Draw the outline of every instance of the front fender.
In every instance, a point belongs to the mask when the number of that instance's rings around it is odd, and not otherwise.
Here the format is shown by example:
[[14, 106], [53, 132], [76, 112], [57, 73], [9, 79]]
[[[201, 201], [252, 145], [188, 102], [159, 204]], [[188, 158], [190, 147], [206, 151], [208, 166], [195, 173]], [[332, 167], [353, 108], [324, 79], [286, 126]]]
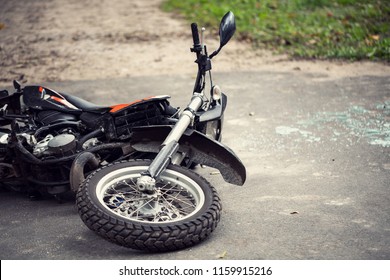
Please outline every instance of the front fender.
[[[195, 130], [187, 129], [183, 136], [179, 139], [179, 151], [185, 152], [194, 162], [212, 167], [218, 169], [226, 182], [237, 185], [244, 185], [246, 178], [246, 170], [243, 164], [231, 149], [221, 143], [214, 140]], [[160, 149], [160, 146], [170, 132], [172, 127], [168, 125], [164, 125], [160, 126], [151, 126], [134, 128], [131, 140], [131, 146], [137, 151], [158, 153]]]

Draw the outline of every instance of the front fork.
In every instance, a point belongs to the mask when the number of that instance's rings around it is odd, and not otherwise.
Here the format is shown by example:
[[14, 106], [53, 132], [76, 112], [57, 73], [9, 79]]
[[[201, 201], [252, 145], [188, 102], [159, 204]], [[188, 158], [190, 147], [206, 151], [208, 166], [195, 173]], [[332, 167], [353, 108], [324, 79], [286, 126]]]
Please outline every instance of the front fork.
[[181, 114], [179, 119], [163, 143], [159, 152], [146, 171], [141, 173], [141, 177], [137, 179], [137, 186], [140, 191], [148, 193], [153, 193], [155, 189], [155, 184], [156, 180], [171, 162], [176, 164], [180, 163], [183, 158], [178, 152], [179, 146], [179, 140], [193, 120], [196, 113], [203, 104], [203, 93], [194, 93], [193, 97], [185, 110]]

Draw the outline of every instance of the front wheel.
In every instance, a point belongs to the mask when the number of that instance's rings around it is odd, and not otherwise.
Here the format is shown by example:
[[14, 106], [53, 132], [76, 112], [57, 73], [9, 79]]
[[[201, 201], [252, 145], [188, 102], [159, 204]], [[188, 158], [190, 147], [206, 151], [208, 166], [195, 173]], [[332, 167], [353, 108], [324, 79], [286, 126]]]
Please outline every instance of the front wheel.
[[146, 171], [151, 162], [147, 160], [132, 160], [113, 163], [97, 170], [88, 177], [79, 188], [76, 201], [77, 207], [82, 220], [89, 228], [104, 238], [117, 244], [135, 249], [151, 251], [169, 251], [181, 249], [197, 244], [207, 238], [216, 227], [220, 219], [221, 204], [216, 190], [202, 177], [183, 167], [175, 165], [169, 165], [156, 182], [156, 191], [152, 194], [147, 194], [138, 190], [136, 183], [142, 172]]

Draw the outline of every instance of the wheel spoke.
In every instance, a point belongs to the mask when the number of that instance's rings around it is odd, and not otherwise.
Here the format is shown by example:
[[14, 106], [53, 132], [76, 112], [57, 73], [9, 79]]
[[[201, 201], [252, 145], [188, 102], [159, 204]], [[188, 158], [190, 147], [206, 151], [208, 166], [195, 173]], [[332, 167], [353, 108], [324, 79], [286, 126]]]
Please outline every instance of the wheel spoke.
[[194, 204], [192, 203], [187, 202], [182, 199], [177, 198], [177, 197], [179, 194], [175, 196], [173, 196], [168, 194], [165, 196], [173, 198], [174, 201], [180, 202], [184, 204], [187, 204], [189, 206], [194, 206]]
[[108, 174], [101, 180], [97, 186], [97, 192], [103, 204], [111, 211], [122, 217], [132, 220], [150, 223], [157, 223], [172, 222], [181, 220], [195, 214], [202, 206], [204, 202], [204, 195], [202, 190], [198, 184], [184, 174], [174, 171], [168, 169], [161, 175], [161, 179], [157, 181], [155, 194], [147, 194], [139, 191], [136, 182], [141, 173], [147, 169], [147, 166], [136, 166], [121, 170], [117, 170]]

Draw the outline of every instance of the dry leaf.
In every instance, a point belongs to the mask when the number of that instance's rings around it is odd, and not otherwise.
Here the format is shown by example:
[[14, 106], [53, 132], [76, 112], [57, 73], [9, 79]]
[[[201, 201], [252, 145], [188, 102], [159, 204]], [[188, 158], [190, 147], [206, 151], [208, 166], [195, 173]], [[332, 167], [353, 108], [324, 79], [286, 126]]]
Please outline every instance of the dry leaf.
[[227, 251], [222, 252], [221, 254], [217, 255], [218, 260], [219, 259], [222, 259], [226, 257], [227, 253]]

